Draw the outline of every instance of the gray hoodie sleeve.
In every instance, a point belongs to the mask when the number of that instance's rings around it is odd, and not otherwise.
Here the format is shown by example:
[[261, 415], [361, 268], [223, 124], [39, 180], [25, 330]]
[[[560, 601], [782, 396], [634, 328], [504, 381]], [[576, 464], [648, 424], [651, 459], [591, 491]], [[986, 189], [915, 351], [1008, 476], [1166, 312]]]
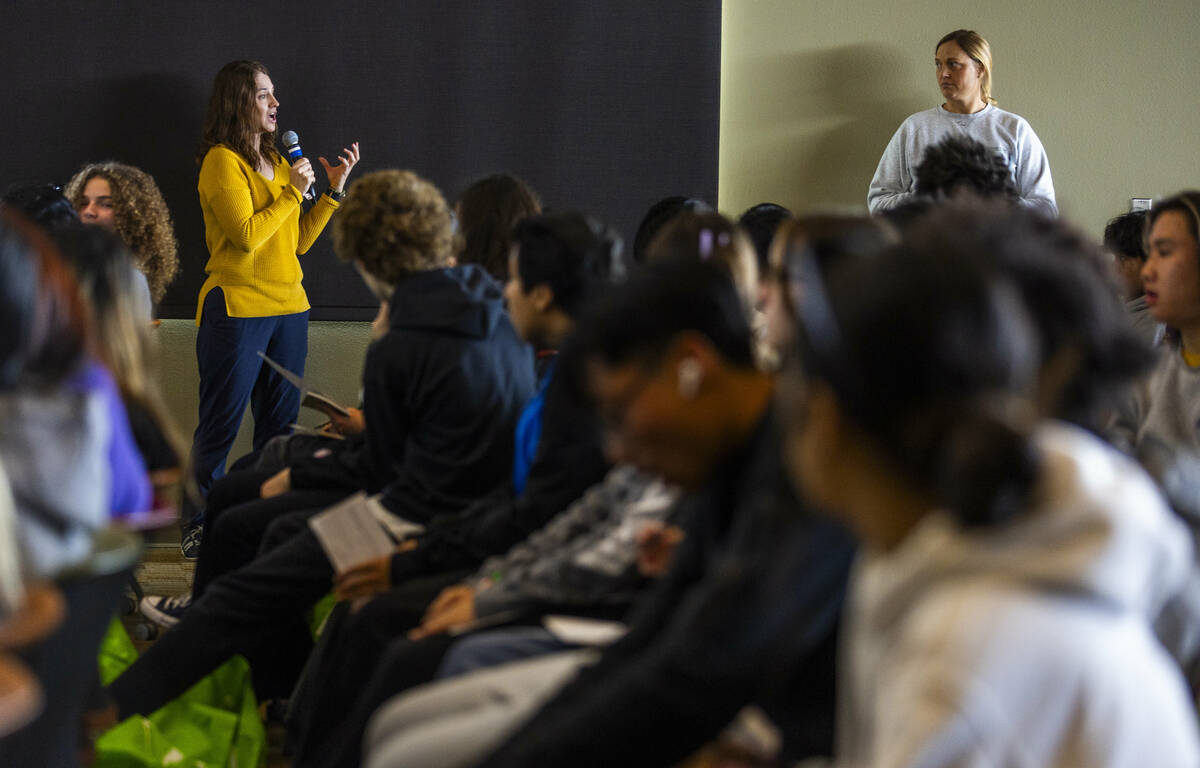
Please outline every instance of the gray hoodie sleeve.
[[1026, 121], [1021, 120], [1021, 129], [1017, 134], [1018, 150], [1018, 160], [1015, 175], [1015, 180], [1019, 191], [1022, 204], [1051, 217], [1058, 217], [1058, 211], [1050, 166], [1043, 146], [1036, 134]]

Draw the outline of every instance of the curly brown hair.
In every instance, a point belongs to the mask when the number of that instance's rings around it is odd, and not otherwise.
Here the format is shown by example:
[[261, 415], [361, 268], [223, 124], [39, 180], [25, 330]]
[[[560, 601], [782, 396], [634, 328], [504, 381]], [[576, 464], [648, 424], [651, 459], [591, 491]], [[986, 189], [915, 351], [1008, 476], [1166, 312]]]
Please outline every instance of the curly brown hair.
[[179, 271], [178, 249], [169, 210], [158, 187], [151, 176], [138, 168], [113, 161], [87, 164], [74, 175], [64, 190], [66, 196], [78, 211], [83, 205], [83, 190], [92, 178], [103, 178], [110, 186], [115, 229], [134, 256], [135, 266], [145, 274], [153, 301], [158, 303]]
[[437, 187], [411, 171], [384, 170], [368, 174], [351, 185], [346, 199], [334, 214], [331, 222], [334, 250], [341, 260], [358, 263], [369, 274], [392, 287], [406, 274], [450, 265], [458, 249], [459, 239], [454, 231], [451, 211]]
[[238, 60], [225, 64], [215, 77], [205, 117], [201, 142], [197, 148], [196, 161], [199, 166], [209, 150], [220, 143], [237, 152], [255, 169], [264, 164], [276, 164], [280, 155], [274, 144], [274, 132], [265, 132], [260, 129], [256, 101], [255, 75], [259, 73], [270, 76], [265, 66], [258, 61]]

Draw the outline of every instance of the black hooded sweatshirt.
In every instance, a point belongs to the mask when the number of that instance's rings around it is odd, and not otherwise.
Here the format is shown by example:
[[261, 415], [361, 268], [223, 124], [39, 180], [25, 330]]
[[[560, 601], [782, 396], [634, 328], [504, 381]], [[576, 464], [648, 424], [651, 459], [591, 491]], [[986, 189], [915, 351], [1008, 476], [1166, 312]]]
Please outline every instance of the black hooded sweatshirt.
[[363, 406], [366, 429], [361, 439], [323, 459], [307, 459], [292, 466], [292, 487], [342, 487], [384, 493], [384, 504], [395, 514], [421, 524], [438, 514], [457, 510], [506, 482], [512, 470], [515, 425], [523, 407], [535, 390], [532, 349], [520, 339], [506, 315], [501, 287], [477, 264], [415, 272], [397, 282], [389, 306], [389, 331], [368, 348], [363, 374]]

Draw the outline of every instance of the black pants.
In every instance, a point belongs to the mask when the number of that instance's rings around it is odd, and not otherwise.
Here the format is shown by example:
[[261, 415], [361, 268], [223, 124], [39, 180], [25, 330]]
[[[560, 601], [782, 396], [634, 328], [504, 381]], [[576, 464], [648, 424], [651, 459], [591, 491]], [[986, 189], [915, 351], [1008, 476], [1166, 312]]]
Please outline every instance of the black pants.
[[176, 626], [169, 630], [108, 688], [123, 718], [135, 714], [148, 714], [172, 700], [237, 653], [250, 660], [260, 696], [286, 694], [291, 688], [313, 644], [303, 614], [331, 590], [333, 570], [315, 537], [304, 523], [316, 510], [306, 510], [278, 519], [266, 536], [271, 545], [286, 537], [285, 543], [272, 546], [252, 562], [213, 581]]
[[277, 519], [306, 511], [304, 519], [348, 496], [346, 489], [307, 489], [292, 491], [267, 499], [259, 497], [261, 485], [275, 472], [248, 470], [228, 475], [214, 483], [207, 501], [204, 534], [202, 538], [192, 588], [193, 599], [199, 599], [214, 580], [251, 562], [259, 552], [268, 529]]

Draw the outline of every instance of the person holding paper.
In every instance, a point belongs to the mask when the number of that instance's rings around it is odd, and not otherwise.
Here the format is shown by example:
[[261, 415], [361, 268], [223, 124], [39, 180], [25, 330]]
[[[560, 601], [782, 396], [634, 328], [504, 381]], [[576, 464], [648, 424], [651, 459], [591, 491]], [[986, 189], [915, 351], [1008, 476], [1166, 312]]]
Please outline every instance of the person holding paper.
[[[389, 300], [388, 332], [369, 347], [363, 369], [364, 431], [322, 455], [294, 461], [286, 471], [287, 487], [280, 493], [226, 505], [222, 497], [237, 481], [257, 489], [272, 473], [249, 471], [234, 473], [212, 486], [191, 597], [200, 598], [215, 579], [253, 560], [268, 526], [280, 516], [307, 510], [315, 512], [361, 490], [374, 495], [390, 485], [406, 489], [409, 514], [421, 519], [460, 508], [506, 482], [513, 463], [513, 433], [524, 406], [535, 390], [533, 355], [506, 315], [501, 287], [478, 265], [454, 266], [457, 245], [450, 208], [435, 185], [408, 171], [379, 171], [360, 180], [332, 221], [335, 253], [352, 263], [375, 296]], [[142, 613], [162, 625], [173, 625], [188, 608], [188, 598], [151, 596], [143, 600]]]
[[200, 377], [199, 418], [191, 452], [199, 492], [206, 493], [214, 480], [224, 474], [224, 463], [249, 402], [255, 418], [254, 444], [257, 449], [296, 420], [300, 393], [271, 370], [265, 369], [256, 352], [262, 350], [290, 370], [303, 375], [307, 346], [308, 305], [298, 256], [309, 250], [344, 197], [343, 186], [361, 156], [356, 142], [346, 149], [336, 165], [319, 158], [328, 176], [329, 188], [307, 212], [301, 213], [303, 197], [316, 178], [308, 159], [302, 158], [290, 165], [274, 147], [279, 103], [266, 67], [251, 60], [226, 63], [214, 80], [198, 154], [200, 169], [198, 188], [210, 257], [204, 269], [208, 276], [201, 289], [197, 309], [197, 356]]
[[[370, 421], [377, 393], [387, 407], [408, 417], [410, 427], [397, 433], [403, 444], [395, 475], [378, 501], [379, 520], [389, 528], [402, 518], [434, 530], [431, 549], [408, 553], [433, 558], [419, 575], [401, 572], [414, 612], [405, 629], [413, 627], [439, 590], [464, 578], [489, 554], [501, 554], [563, 510], [607, 472], [593, 415], [563, 376], [552, 376], [546, 392], [535, 456], [519, 496], [511, 488], [517, 409], [510, 412], [507, 433], [489, 441], [456, 431], [453, 420], [472, 415], [482, 424], [492, 425], [498, 409], [476, 393], [487, 378], [499, 393], [516, 377], [511, 368], [496, 371], [476, 360], [448, 361], [444, 371], [428, 376], [428, 361], [470, 341], [460, 334], [435, 336], [418, 322], [417, 313], [442, 312], [461, 304], [430, 293], [429, 283], [484, 279], [499, 298], [499, 287], [476, 265], [420, 271], [397, 280], [391, 300], [391, 332], [371, 348], [367, 370], [378, 360], [381, 371], [397, 378], [364, 376], [364, 405]], [[308, 521], [322, 509], [295, 509], [272, 523], [254, 560], [210, 583], [168, 633], [108, 688], [122, 715], [151, 711], [173, 698], [236, 652], [248, 656], [257, 676], [272, 669], [259, 693], [289, 693], [312, 645], [303, 613], [329, 591], [335, 572]], [[521, 269], [522, 293], [535, 302], [542, 284], [556, 285], [550, 304], [573, 315], [588, 294], [605, 289], [620, 271], [620, 245], [611, 232], [576, 213], [555, 226], [538, 253], [541, 273]], [[376, 264], [396, 259], [394, 227], [413, 227], [414, 216], [396, 201], [414, 174], [384, 170], [361, 179], [334, 221], [334, 246], [339, 255], [353, 255], [364, 270], [377, 271]], [[487, 480], [498, 484], [491, 492], [466, 500], [464, 496]], [[530, 347], [522, 345], [527, 374], [532, 379]], [[543, 333], [546, 325], [536, 320], [521, 327]], [[503, 312], [495, 322], [513, 332]], [[564, 230], [573, 234], [565, 244], [558, 241]], [[481, 353], [489, 348], [481, 339], [474, 347]], [[485, 447], [490, 452], [486, 464], [478, 456]], [[365, 434], [372, 440], [376, 428], [369, 423]], [[501, 455], [507, 458], [503, 466], [492, 460]]]

